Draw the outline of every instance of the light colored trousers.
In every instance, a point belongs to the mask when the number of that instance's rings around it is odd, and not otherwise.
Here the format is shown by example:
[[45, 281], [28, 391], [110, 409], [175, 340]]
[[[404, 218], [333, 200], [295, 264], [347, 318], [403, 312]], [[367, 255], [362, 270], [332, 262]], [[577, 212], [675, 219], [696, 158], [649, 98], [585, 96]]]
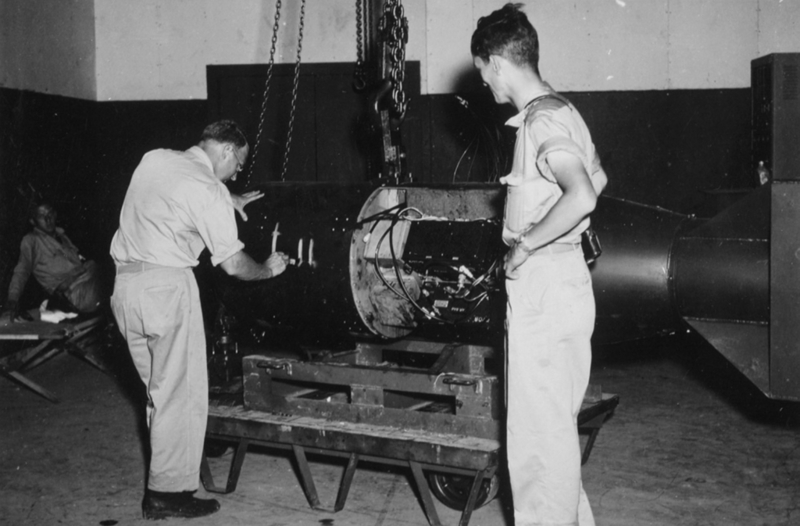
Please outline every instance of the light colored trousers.
[[208, 384], [205, 335], [198, 289], [192, 270], [159, 268], [143, 271], [117, 274], [111, 306], [121, 332], [126, 340], [135, 366], [146, 387], [148, 397], [147, 416], [152, 454], [149, 468], [148, 489], [166, 492], [195, 491], [199, 485], [199, 472], [208, 415]]
[[507, 317], [507, 452], [516, 526], [549, 525], [594, 526], [593, 515], [581, 482], [581, 452], [577, 429], [577, 418], [589, 379], [591, 363], [591, 339], [595, 317], [595, 306], [590, 275], [581, 251], [577, 250], [554, 254], [540, 252], [531, 256], [520, 268], [520, 278], [505, 281], [508, 295]]

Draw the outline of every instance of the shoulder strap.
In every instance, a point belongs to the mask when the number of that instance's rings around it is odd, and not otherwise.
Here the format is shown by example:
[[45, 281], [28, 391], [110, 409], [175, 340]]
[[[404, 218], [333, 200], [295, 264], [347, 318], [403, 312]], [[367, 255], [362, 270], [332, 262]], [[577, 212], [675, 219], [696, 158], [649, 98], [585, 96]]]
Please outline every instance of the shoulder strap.
[[554, 99], [560, 102], [565, 105], [569, 106], [569, 102], [566, 98], [559, 94], [555, 92], [549, 92], [545, 94], [535, 98], [526, 104], [526, 109], [536, 106], [540, 102], [546, 99]]

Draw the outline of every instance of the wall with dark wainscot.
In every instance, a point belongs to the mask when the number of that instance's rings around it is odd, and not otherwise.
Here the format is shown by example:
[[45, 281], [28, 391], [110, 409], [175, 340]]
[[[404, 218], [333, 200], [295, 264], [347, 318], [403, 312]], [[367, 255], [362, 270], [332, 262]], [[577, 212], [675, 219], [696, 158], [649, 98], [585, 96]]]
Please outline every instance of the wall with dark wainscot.
[[194, 143], [206, 122], [206, 101], [95, 102], [23, 91], [0, 88], [0, 221], [0, 302], [4, 302], [8, 283], [19, 254], [19, 243], [30, 227], [27, 218], [27, 208], [40, 197], [52, 202], [59, 214], [58, 221], [86, 257], [97, 261], [112, 271], [108, 247], [118, 223], [119, 210], [132, 173], [144, 152], [159, 147], [184, 149]]
[[[107, 251], [130, 176], [144, 152], [158, 147], [184, 149], [194, 144], [208, 119], [220, 115], [220, 100], [210, 87], [208, 100], [119, 102], [93, 102], [0, 87], [0, 287], [6, 287], [18, 255], [19, 242], [27, 229], [26, 209], [37, 194], [55, 203], [61, 224], [87, 256], [109, 265]], [[586, 119], [609, 177], [608, 194], [681, 212], [707, 215], [718, 209], [719, 192], [755, 186], [750, 153], [750, 89], [592, 92], [565, 93]], [[428, 183], [495, 181], [508, 170], [515, 132], [502, 124], [513, 114], [512, 108], [496, 106], [488, 92], [470, 85], [459, 95], [420, 95], [414, 91], [402, 130], [413, 181]], [[312, 89], [300, 89], [294, 124], [290, 166], [302, 164], [301, 171], [291, 170], [287, 180], [365, 180], [370, 177], [369, 163], [362, 161], [366, 104], [350, 87], [352, 66], [337, 68], [329, 64], [304, 64], [301, 78], [317, 78]], [[260, 162], [272, 168], [246, 185], [277, 179], [283, 147], [277, 146]], [[285, 141], [285, 117], [275, 115], [271, 143]], [[257, 115], [251, 116], [248, 127], [258, 123]], [[290, 70], [275, 73], [286, 78]], [[287, 98], [285, 90], [274, 96]]]

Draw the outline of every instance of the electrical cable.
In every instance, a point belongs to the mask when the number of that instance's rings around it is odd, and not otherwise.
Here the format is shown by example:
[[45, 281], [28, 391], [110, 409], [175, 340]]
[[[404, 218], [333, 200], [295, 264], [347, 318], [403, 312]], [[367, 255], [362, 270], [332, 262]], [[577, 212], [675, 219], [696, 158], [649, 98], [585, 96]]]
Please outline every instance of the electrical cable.
[[[373, 259], [373, 264], [375, 272], [386, 287], [402, 299], [408, 299], [405, 297], [390, 284], [383, 274], [380, 268], [378, 255], [380, 252], [380, 248], [384, 240], [387, 235], [391, 230], [391, 226], [389, 230], [388, 228], [383, 234], [376, 245], [375, 256]], [[373, 227], [374, 230], [374, 224]]]
[[446, 322], [446, 321], [427, 309], [419, 305], [411, 296], [407, 289], [400, 273], [400, 268], [398, 264], [398, 259], [394, 250], [393, 235], [394, 226], [399, 222], [401, 215], [405, 210], [402, 210], [397, 213], [388, 231], [389, 232], [390, 252], [392, 256], [392, 262], [398, 282], [406, 297], [409, 302], [429, 319], [431, 319], [442, 322]]
[[[394, 244], [394, 229], [400, 220], [413, 221], [421, 221], [426, 220], [426, 216], [420, 210], [413, 207], [398, 208], [402, 205], [396, 205], [361, 221], [361, 225], [368, 220], [374, 220], [368, 235], [372, 235], [377, 225], [379, 220], [391, 218], [391, 224], [382, 234], [376, 245], [373, 263], [374, 270], [385, 287], [400, 298], [410, 303], [414, 308], [428, 319], [442, 323], [454, 325], [462, 322], [472, 316], [478, 306], [488, 299], [491, 291], [489, 280], [498, 264], [498, 260], [494, 260], [486, 272], [466, 283], [458, 283], [458, 290], [463, 293], [442, 286], [443, 280], [436, 276], [428, 275], [428, 271], [432, 266], [437, 265], [444, 267], [460, 275], [472, 277], [465, 267], [466, 273], [446, 262], [435, 260], [424, 267], [422, 289], [425, 282], [433, 282], [437, 288], [443, 289], [451, 299], [463, 301], [471, 307], [465, 314], [455, 319], [445, 319], [437, 311], [427, 308], [414, 299], [405, 284], [402, 273], [405, 263], [397, 257]], [[399, 289], [384, 276], [379, 263], [379, 255], [388, 235], [392, 267], [394, 271]], [[476, 295], [471, 296], [477, 286], [483, 290]], [[417, 218], [408, 217], [409, 211], [418, 214]], [[411, 268], [411, 275], [417, 273]], [[391, 210], [396, 212], [390, 215]]]

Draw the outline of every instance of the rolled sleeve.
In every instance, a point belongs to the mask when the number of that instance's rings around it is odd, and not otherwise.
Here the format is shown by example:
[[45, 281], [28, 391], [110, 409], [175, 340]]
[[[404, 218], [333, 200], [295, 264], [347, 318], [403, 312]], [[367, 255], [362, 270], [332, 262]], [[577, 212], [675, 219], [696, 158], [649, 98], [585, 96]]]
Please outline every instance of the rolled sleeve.
[[595, 151], [592, 161], [592, 168], [591, 173], [592, 175], [598, 172], [602, 168], [601, 161], [599, 154]]
[[[529, 129], [533, 143], [539, 145], [536, 155], [536, 163], [539, 173], [549, 181], [556, 183], [555, 177], [547, 164], [547, 155], [556, 151], [568, 152], [578, 158], [586, 170], [588, 175], [593, 173], [592, 164], [586, 157], [585, 149], [573, 139], [569, 130], [550, 114], [550, 111], [545, 110], [533, 120]], [[562, 111], [570, 111], [565, 105]]]
[[212, 253], [211, 260], [212, 265], [216, 266], [228, 259], [235, 254], [239, 252], [244, 248], [244, 244], [239, 240], [237, 239], [233, 244], [227, 247], [223, 252], [217, 253]]
[[197, 225], [198, 231], [211, 255], [211, 263], [216, 266], [244, 248], [244, 244], [238, 239], [238, 231], [235, 219], [235, 212], [229, 196], [219, 196], [205, 209], [198, 219]]

